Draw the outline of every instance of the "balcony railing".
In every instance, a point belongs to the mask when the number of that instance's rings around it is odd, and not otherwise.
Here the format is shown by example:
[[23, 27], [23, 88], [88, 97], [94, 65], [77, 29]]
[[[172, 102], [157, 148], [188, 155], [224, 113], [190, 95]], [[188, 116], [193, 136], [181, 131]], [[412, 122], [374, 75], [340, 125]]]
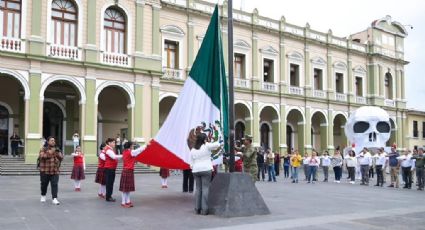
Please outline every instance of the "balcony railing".
[[262, 86], [261, 89], [265, 91], [276, 92], [278, 92], [279, 89], [278, 84], [274, 83], [266, 82], [262, 82]]
[[390, 99], [385, 99], [384, 102], [385, 107], [386, 106], [395, 107], [395, 101]]
[[163, 67], [163, 71], [164, 73], [162, 77], [162, 78], [167, 79], [173, 79], [180, 80], [184, 80], [183, 71], [182, 69], [176, 69]]
[[290, 86], [289, 89], [289, 93], [292, 94], [304, 96], [304, 92], [303, 88], [298, 87], [294, 86]]
[[0, 46], [0, 50], [4, 51], [15, 52], [20, 53], [25, 51], [25, 47], [24, 49], [25, 44], [21, 39], [11, 38], [6, 37], [2, 37], [1, 40]]
[[49, 44], [47, 48], [48, 52], [47, 50], [49, 56], [57, 58], [75, 60], [81, 60], [81, 49], [80, 49], [77, 47], [65, 46], [57, 44]]
[[365, 97], [357, 96], [356, 99], [356, 103], [361, 104], [366, 104], [367, 102], [366, 98]]
[[326, 98], [326, 93], [324, 91], [320, 90], [314, 90], [313, 93], [313, 97], [320, 98]]
[[113, 53], [104, 52], [102, 53], [101, 54], [101, 59], [103, 64], [121, 66], [126, 67], [130, 66], [130, 59], [128, 55], [127, 54]]
[[240, 88], [249, 88], [247, 89], [251, 88], [251, 85], [250, 80], [246, 79], [236, 78], [233, 80], [235, 80], [234, 82], [234, 86]]
[[347, 100], [347, 95], [342, 93], [336, 93], [335, 99], [338, 101], [346, 102]]

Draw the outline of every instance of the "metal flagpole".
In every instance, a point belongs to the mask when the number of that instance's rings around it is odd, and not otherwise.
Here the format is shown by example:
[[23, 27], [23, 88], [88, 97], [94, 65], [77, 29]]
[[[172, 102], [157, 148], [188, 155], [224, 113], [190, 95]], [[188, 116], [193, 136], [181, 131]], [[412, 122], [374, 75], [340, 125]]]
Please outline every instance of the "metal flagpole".
[[229, 101], [228, 115], [229, 139], [229, 148], [230, 152], [229, 169], [230, 173], [235, 171], [235, 158], [234, 127], [234, 89], [233, 66], [233, 58], [234, 60], [233, 53], [233, 23], [232, 8], [233, 10], [232, 0], [228, 0], [228, 62], [229, 88], [228, 93], [229, 93], [228, 97]]

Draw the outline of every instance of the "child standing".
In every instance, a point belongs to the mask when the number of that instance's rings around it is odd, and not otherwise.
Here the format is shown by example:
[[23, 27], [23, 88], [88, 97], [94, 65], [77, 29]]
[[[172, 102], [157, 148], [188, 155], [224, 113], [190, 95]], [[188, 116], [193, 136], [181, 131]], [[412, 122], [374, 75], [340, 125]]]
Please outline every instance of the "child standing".
[[161, 178], [162, 188], [168, 188], [167, 182], [167, 178], [170, 176], [169, 169], [164, 168], [160, 168], [160, 172], [159, 173]]
[[84, 170], [85, 166], [84, 161], [84, 155], [81, 151], [81, 147], [80, 146], [76, 146], [75, 152], [71, 154], [74, 158], [74, 163], [72, 172], [71, 177], [74, 181], [75, 192], [76, 191], [78, 192], [81, 191], [81, 180], [84, 180], [85, 178]]
[[130, 192], [135, 191], [134, 172], [135, 158], [144, 150], [146, 146], [143, 146], [133, 150], [134, 146], [133, 142], [129, 141], [124, 144], [124, 149], [122, 153], [123, 159], [123, 168], [120, 181], [120, 187], [119, 189], [122, 193], [122, 201], [121, 206], [124, 208], [128, 208], [133, 207], [130, 198]]
[[105, 153], [104, 149], [106, 145], [107, 144], [102, 143], [100, 146], [100, 152], [98, 158], [98, 166], [95, 179], [95, 183], [101, 184], [100, 185], [98, 192], [98, 197], [101, 198], [105, 198], [106, 190], [106, 184], [104, 172], [105, 158]]

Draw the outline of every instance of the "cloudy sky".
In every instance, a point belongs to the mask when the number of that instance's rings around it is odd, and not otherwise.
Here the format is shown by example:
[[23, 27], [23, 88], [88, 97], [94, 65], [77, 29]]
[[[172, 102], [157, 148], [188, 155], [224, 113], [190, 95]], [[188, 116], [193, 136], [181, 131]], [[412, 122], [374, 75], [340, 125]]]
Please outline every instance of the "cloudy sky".
[[[421, 0], [405, 0], [401, 1], [393, 0], [359, 0], [355, 1], [325, 0], [316, 1], [310, 0], [298, 0], [294, 1], [280, 0], [233, 0], [234, 9], [235, 8], [250, 12], [255, 8], [259, 9], [259, 14], [265, 16], [276, 19], [280, 19], [281, 15], [285, 17], [287, 22], [300, 26], [304, 26], [308, 22], [312, 29], [327, 33], [328, 29], [332, 29], [334, 35], [344, 37], [363, 30], [370, 26], [372, 21], [390, 15], [393, 21], [397, 21], [404, 25], [413, 25], [413, 29], [408, 26], [406, 26], [409, 35], [405, 40], [405, 59], [411, 63], [405, 66], [407, 107], [419, 109], [425, 111], [425, 76], [424, 71], [420, 68], [425, 67], [425, 1]], [[222, 3], [222, 0], [209, 0], [215, 3], [219, 2]]]

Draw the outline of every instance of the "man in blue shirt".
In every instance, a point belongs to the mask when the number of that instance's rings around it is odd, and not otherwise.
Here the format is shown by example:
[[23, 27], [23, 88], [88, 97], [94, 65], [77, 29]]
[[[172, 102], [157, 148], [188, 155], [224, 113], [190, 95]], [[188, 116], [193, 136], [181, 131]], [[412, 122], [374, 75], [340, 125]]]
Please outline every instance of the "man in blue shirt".
[[391, 152], [388, 156], [389, 158], [389, 162], [391, 178], [391, 184], [387, 187], [394, 187], [399, 188], [399, 173], [400, 163], [397, 157], [399, 157], [399, 153], [396, 150], [396, 146], [394, 143], [391, 147]]

